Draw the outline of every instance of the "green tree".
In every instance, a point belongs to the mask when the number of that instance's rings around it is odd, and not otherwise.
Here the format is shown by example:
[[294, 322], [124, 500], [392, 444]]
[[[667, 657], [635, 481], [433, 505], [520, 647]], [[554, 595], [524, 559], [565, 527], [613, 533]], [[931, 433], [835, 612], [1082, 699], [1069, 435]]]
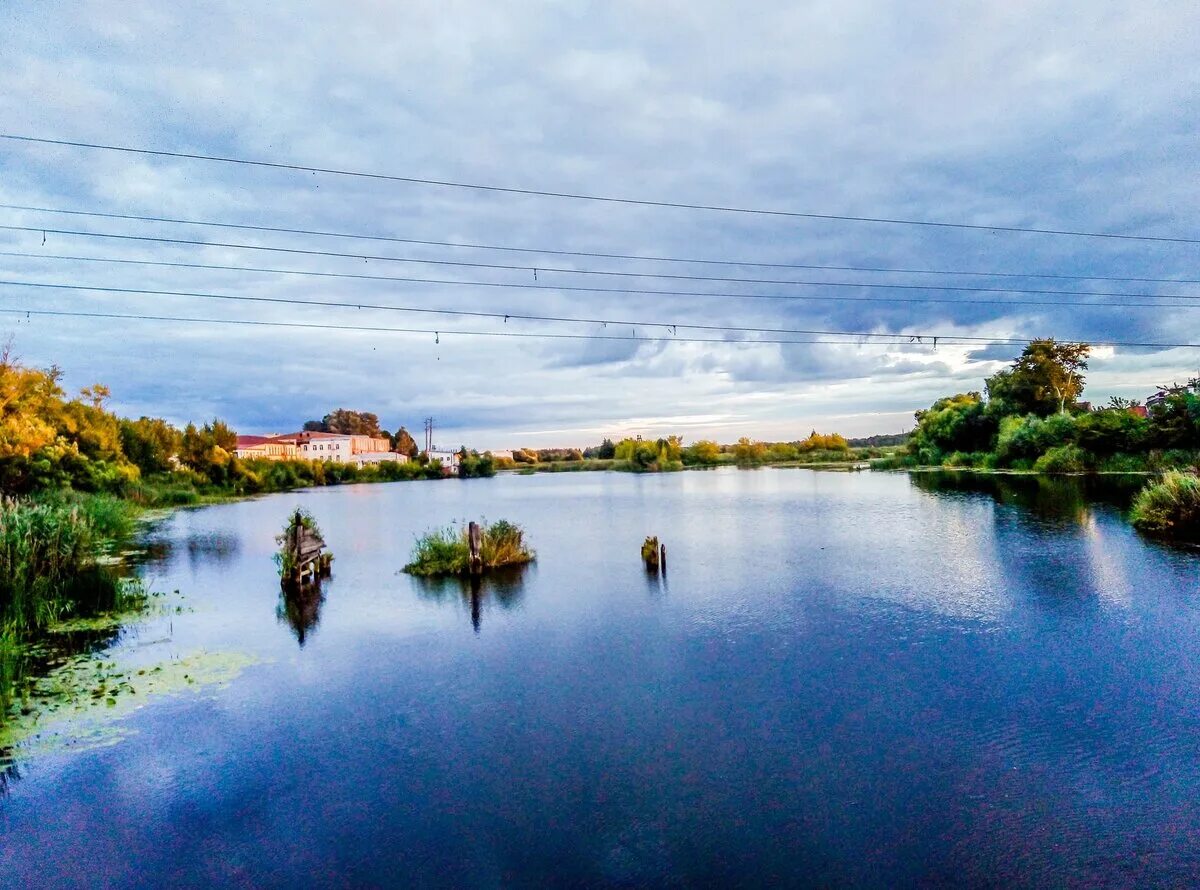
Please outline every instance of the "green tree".
[[708, 440], [700, 440], [684, 449], [681, 456], [684, 463], [690, 465], [714, 465], [720, 462], [721, 448], [718, 443]]
[[917, 427], [909, 439], [908, 448], [921, 464], [940, 465], [945, 457], [956, 452], [970, 453], [991, 450], [997, 427], [995, 416], [989, 414], [980, 392], [967, 392], [939, 399], [930, 408], [916, 412]]
[[393, 447], [396, 452], [407, 455], [411, 459], [415, 459], [419, 453], [419, 449], [415, 440], [405, 427], [401, 426], [394, 437], [394, 443]]
[[1074, 407], [1083, 390], [1085, 379], [1081, 372], [1088, 369], [1087, 359], [1091, 347], [1084, 343], [1060, 343], [1051, 338], [1032, 340], [1008, 370], [1002, 371], [987, 380], [987, 391], [994, 410], [1002, 415], [1019, 414], [1034, 414], [1045, 416], [1056, 412], [1064, 414], [1068, 406]]
[[162, 419], [143, 416], [137, 420], [125, 419], [120, 420], [120, 432], [121, 446], [125, 456], [145, 474], [161, 473], [171, 469], [171, 459], [179, 454], [182, 437], [180, 431]]
[[378, 418], [374, 413], [353, 411], [346, 409], [338, 409], [324, 416], [322, 423], [326, 432], [353, 435], [365, 435], [375, 437], [381, 437], [381, 431]]

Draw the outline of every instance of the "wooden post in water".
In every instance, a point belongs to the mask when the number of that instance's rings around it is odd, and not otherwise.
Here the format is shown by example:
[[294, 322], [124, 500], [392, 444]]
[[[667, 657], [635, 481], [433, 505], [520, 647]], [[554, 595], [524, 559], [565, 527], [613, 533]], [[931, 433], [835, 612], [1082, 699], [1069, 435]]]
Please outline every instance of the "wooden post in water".
[[664, 543], [660, 547], [660, 570], [665, 576], [667, 563], [666, 560], [666, 548]]
[[661, 553], [658, 538], [655, 536], [650, 536], [645, 539], [641, 549], [641, 555], [645, 564], [647, 571], [652, 572], [658, 572], [660, 565], [660, 557]]
[[469, 564], [469, 570], [472, 575], [477, 575], [482, 573], [483, 567], [483, 562], [481, 553], [482, 543], [482, 532], [480, 527], [476, 522], [470, 521], [468, 528], [468, 539], [470, 551]]
[[293, 517], [284, 540], [284, 546], [289, 553], [291, 569], [287, 577], [281, 577], [281, 584], [285, 587], [299, 587], [308, 576], [314, 581], [329, 574], [332, 556], [324, 551], [325, 541], [313, 530], [304, 526], [302, 513], [298, 510]]

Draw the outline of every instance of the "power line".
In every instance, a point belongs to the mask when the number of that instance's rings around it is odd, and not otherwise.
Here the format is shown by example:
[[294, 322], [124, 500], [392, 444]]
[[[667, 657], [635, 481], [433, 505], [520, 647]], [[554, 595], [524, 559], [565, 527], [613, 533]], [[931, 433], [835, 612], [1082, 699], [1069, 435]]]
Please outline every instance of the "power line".
[[[134, 320], [309, 329], [433, 335], [496, 337], [560, 340], [600, 340], [663, 343], [701, 343], [749, 346], [774, 344], [781, 345], [856, 345], [851, 333], [844, 334], [851, 339], [831, 340], [766, 339], [734, 340], [719, 338], [669, 337], [648, 337], [644, 336], [503, 331], [444, 330], [436, 329], [292, 322], [238, 319], [166, 316], [136, 313], [112, 313], [25, 308], [13, 309], [0, 308], [0, 313], [12, 315]], [[990, 345], [1019, 345], [1029, 342], [1028, 338], [975, 337], [955, 335], [940, 336], [895, 334], [891, 335], [865, 334], [861, 336], [888, 336], [894, 338], [888, 342], [876, 341], [857, 345], [882, 346]], [[1200, 348], [1200, 343], [1182, 343], [1090, 340], [1086, 341], [1059, 340], [1060, 343], [1084, 343], [1095, 346], [1157, 349]]]
[[1100, 275], [1073, 275], [1057, 273], [987, 271], [791, 263], [773, 263], [758, 261], [679, 257], [565, 250], [552, 248], [527, 248], [490, 244], [405, 238], [375, 234], [230, 223], [179, 218], [64, 209], [0, 203], [0, 209], [144, 222], [163, 223], [284, 234], [324, 237], [441, 247], [546, 255], [686, 264], [803, 270], [986, 277], [995, 278], [1044, 279], [1144, 283], [1197, 284], [1200, 279], [1190, 279]]
[[[0, 256], [45, 260], [54, 260], [219, 271], [230, 271], [383, 282], [507, 288], [531, 288], [541, 290], [578, 291], [635, 295], [695, 296], [744, 299], [785, 300], [807, 302], [856, 302], [881, 303], [1016, 306], [1061, 306], [1118, 309], [1141, 308], [1200, 308], [1200, 304], [1174, 304], [1158, 302], [1124, 302], [1120, 303], [1042, 300], [1009, 300], [969, 298], [836, 296], [818, 295], [748, 294], [576, 287], [551, 285], [454, 280], [401, 276], [388, 276], [213, 264], [9, 251], [0, 251]], [[1123, 295], [1119, 296], [1143, 296], [1154, 299], [1200, 301], [1200, 295]]]
[[[1049, 289], [910, 284], [875, 282], [831, 282], [827, 281], [748, 279], [671, 275], [537, 267], [538, 271], [584, 275], [606, 275], [624, 277], [677, 279], [720, 282], [775, 284], [814, 287], [958, 292], [969, 293], [1009, 293], [1068, 296], [1100, 296], [1127, 298], [1198, 298], [1192, 295]], [[0, 231], [15, 231], [190, 246], [208, 247], [371, 261], [491, 268], [501, 270], [530, 272], [533, 267], [447, 261], [248, 244], [244, 243], [196, 240], [27, 226], [0, 225]], [[472, 282], [477, 286], [509, 286], [548, 290], [573, 290], [604, 293], [629, 293], [695, 296], [754, 296], [748, 295], [682, 291], [574, 287], [555, 285], [509, 284], [494, 282]], [[452, 281], [413, 278], [412, 281], [426, 283], [457, 283]], [[775, 299], [786, 299], [790, 297], [768, 296]]]
[[[931, 334], [913, 334], [907, 335], [853, 331], [838, 331], [636, 320], [600, 317], [575, 317], [492, 311], [400, 306], [385, 304], [323, 300], [305, 300], [293, 298], [231, 294], [22, 281], [0, 279], [0, 286], [152, 296], [161, 296], [330, 308], [387, 311], [509, 321], [535, 321], [552, 323], [612, 325], [616, 327], [677, 329], [750, 333], [836, 336], [871, 338], [907, 336], [934, 341], [946, 340], [947, 336]], [[1022, 338], [1014, 342], [1025, 342], [1030, 338]]]
[[[219, 318], [199, 318], [145, 314], [33, 309], [0, 309], [0, 313], [13, 315], [94, 318], [101, 319], [136, 320], [328, 330], [432, 335], [437, 338], [444, 336], [465, 336], [562, 340], [591, 340], [658, 343], [699, 343], [749, 346], [774, 344], [781, 345], [855, 345], [855, 339], [771, 339], [735, 340], [712, 338], [650, 336], [501, 331], [451, 330], [379, 326], [292, 322]], [[997, 338], [921, 337], [914, 335], [886, 335], [893, 339], [884, 342], [874, 341], [857, 345], [884, 346], [933, 346], [933, 338], [941, 345], [1019, 345], [1027, 340]]]
[[251, 167], [303, 172], [496, 193], [598, 202], [613, 204], [830, 221], [853, 222], [977, 231], [1082, 237], [1167, 243], [1200, 244], [1200, 238], [1138, 235], [1124, 233], [993, 225], [896, 218], [750, 208], [721, 205], [665, 201], [499, 186], [359, 171], [186, 152], [180, 152], [0, 133], [0, 138], [25, 143], [91, 149], [142, 155], [231, 164]]

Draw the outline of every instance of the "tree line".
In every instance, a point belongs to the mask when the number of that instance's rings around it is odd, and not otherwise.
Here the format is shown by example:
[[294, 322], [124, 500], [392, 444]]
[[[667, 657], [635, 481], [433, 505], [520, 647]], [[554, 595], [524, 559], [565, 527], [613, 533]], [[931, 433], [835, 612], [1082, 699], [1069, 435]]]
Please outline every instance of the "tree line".
[[1163, 387], [1146, 406], [1135, 400], [1114, 398], [1098, 409], [1082, 400], [1090, 350], [1088, 343], [1061, 343], [1048, 338], [1031, 340], [1009, 367], [984, 380], [984, 390], [955, 394], [937, 400], [931, 407], [916, 412], [917, 425], [908, 442], [909, 463], [931, 466], [1006, 468], [1059, 472], [1155, 470], [1196, 465], [1200, 439], [1200, 379]]
[[[59, 367], [31, 368], [17, 359], [8, 345], [0, 351], [0, 494], [12, 495], [63, 489], [114, 494], [145, 502], [187, 503], [209, 492], [249, 493], [361, 480], [382, 480], [441, 476], [441, 465], [393, 462], [361, 467], [330, 462], [243, 460], [236, 456], [237, 432], [220, 418], [180, 429], [162, 418], [143, 416], [136, 419], [120, 417], [106, 406], [111, 392], [102, 384], [83, 388], [75, 398], [65, 392]], [[376, 415], [340, 409], [318, 422], [330, 431], [385, 436], [415, 456], [415, 443], [402, 426], [393, 437], [380, 429]]]

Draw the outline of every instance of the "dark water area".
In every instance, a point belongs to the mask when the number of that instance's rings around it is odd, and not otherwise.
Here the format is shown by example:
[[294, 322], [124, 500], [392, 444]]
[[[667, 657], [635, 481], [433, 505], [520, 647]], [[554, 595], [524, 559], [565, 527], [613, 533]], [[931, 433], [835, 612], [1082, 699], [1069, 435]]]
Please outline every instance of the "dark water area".
[[[153, 530], [142, 570], [154, 590], [180, 590], [190, 609], [125, 632], [112, 648], [114, 659], [236, 651], [254, 660], [226, 684], [158, 698], [125, 717], [116, 744], [20, 758], [0, 800], [0, 884], [29, 887], [695, 885], [1186, 885], [1200, 883], [1200, 555], [1144, 541], [1120, 514], [1134, 486], [1117, 481], [733, 469], [652, 476], [594, 473], [329, 488], [177, 513]], [[533, 567], [478, 584], [414, 579], [401, 573], [415, 535], [436, 524], [481, 517], [522, 523], [539, 554]], [[273, 564], [274, 536], [297, 504], [313, 511], [337, 559], [320, 592], [283, 598]], [[647, 575], [638, 557], [642, 538], [652, 533], [669, 547], [666, 578]]]

